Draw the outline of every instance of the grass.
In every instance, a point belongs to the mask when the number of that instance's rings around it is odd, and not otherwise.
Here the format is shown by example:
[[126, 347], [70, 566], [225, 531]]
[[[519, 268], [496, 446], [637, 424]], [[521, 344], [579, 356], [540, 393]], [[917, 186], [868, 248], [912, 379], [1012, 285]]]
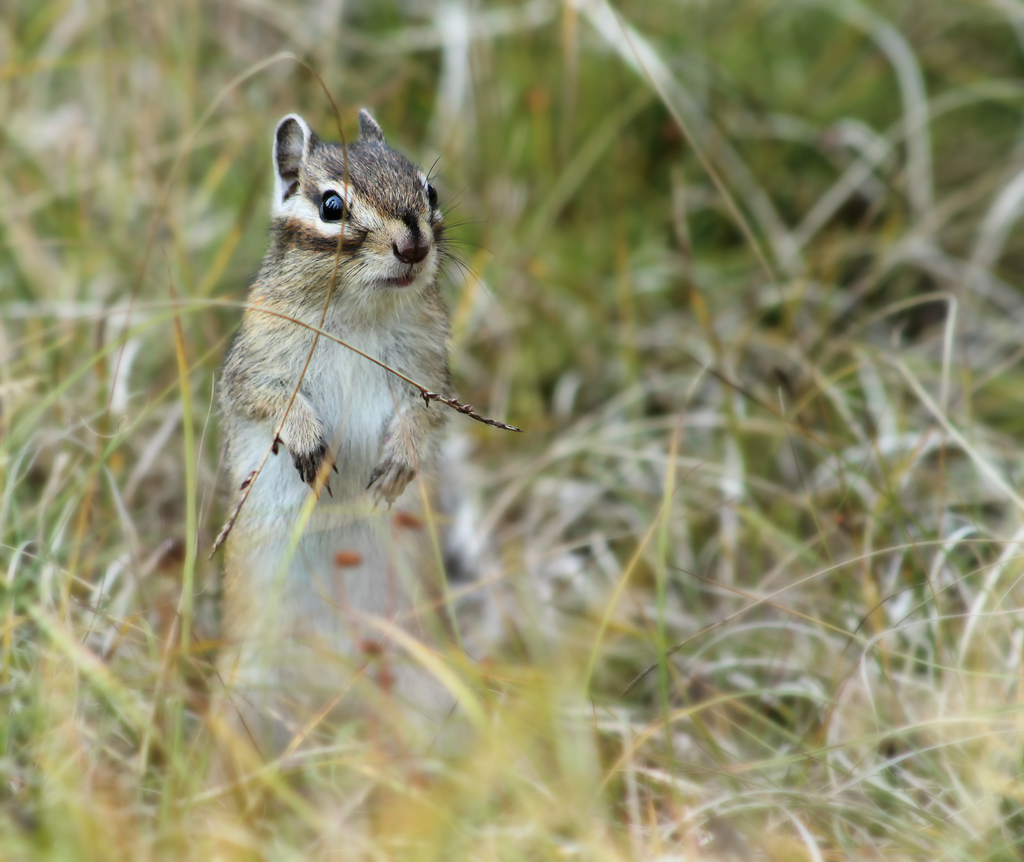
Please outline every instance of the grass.
[[[759, 859], [1018, 860], [1024, 839], [1021, 576], [1024, 280], [1021, 11], [1014, 1], [768, 2], [764, 0], [377, 4], [8, 2], [0, 31], [0, 226], [0, 699], [0, 857], [7, 859]], [[255, 777], [267, 805], [241, 814], [203, 776], [214, 742], [204, 705], [215, 688], [217, 562], [206, 557], [225, 513], [217, 492], [216, 371], [266, 242], [272, 124], [296, 109], [327, 134], [336, 121], [313, 70], [336, 100], [350, 135], [358, 107], [369, 104], [392, 142], [435, 170], [466, 265], [449, 273], [457, 393], [484, 413], [528, 430], [515, 436], [453, 416], [472, 453], [460, 482], [475, 498], [503, 589], [508, 637], [483, 667], [441, 656], [479, 701], [481, 719], [454, 761], [427, 763], [427, 779], [350, 727], [287, 773], [272, 762]]]

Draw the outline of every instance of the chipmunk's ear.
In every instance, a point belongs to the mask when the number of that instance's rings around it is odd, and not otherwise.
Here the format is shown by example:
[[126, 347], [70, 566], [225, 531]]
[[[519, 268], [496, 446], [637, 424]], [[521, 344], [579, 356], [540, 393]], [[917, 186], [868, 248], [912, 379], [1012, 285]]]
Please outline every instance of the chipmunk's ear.
[[275, 208], [280, 206], [298, 190], [300, 169], [307, 159], [317, 140], [309, 126], [298, 114], [290, 114], [281, 120], [276, 128], [273, 150], [273, 159], [275, 171]]
[[383, 133], [380, 127], [374, 119], [365, 108], [359, 111], [360, 141], [376, 141], [382, 143], [386, 143]]

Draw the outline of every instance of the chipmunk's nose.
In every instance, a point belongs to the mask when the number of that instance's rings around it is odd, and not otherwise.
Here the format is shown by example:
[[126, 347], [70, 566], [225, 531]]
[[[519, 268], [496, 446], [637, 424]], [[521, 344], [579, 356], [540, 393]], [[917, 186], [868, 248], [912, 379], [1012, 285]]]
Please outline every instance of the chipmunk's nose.
[[396, 242], [392, 243], [394, 255], [403, 263], [408, 264], [415, 264], [421, 262], [427, 255], [430, 249], [429, 241], [422, 245], [414, 241], [420, 237], [416, 237], [411, 243], [405, 244], [400, 248]]
[[403, 243], [400, 247], [397, 242], [393, 241], [392, 246], [395, 257], [403, 263], [411, 265], [421, 262], [427, 255], [430, 249], [430, 243], [428, 238], [424, 236], [415, 213], [408, 211], [401, 216], [402, 221], [408, 229], [408, 233], [403, 238]]

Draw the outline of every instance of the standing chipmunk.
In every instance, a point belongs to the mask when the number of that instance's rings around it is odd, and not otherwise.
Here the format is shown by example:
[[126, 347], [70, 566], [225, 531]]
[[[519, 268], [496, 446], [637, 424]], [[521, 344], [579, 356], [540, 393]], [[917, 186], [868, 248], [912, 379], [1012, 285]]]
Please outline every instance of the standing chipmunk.
[[249, 492], [225, 543], [221, 671], [231, 712], [244, 722], [244, 732], [267, 751], [281, 751], [326, 711], [358, 703], [360, 713], [388, 714], [395, 702], [443, 719], [453, 699], [393, 641], [389, 625], [419, 639], [444, 628], [422, 608], [437, 603], [439, 567], [421, 507], [431, 496], [445, 411], [426, 403], [416, 388], [348, 347], [355, 348], [434, 392], [449, 395], [449, 319], [436, 278], [446, 256], [443, 220], [435, 190], [423, 172], [387, 145], [379, 126], [365, 109], [359, 113], [360, 139], [347, 144], [321, 142], [302, 118], [291, 114], [278, 123], [272, 148], [275, 179], [269, 249], [251, 288], [241, 327], [224, 362], [219, 395], [226, 467], [233, 489]]

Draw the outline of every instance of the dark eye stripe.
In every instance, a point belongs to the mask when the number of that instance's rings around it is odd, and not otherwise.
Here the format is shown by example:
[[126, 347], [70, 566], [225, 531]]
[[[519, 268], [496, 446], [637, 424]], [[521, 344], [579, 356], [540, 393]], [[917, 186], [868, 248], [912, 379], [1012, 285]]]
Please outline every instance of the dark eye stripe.
[[[285, 246], [294, 247], [325, 253], [336, 253], [338, 246], [338, 238], [324, 236], [299, 218], [291, 218], [276, 227], [275, 232], [280, 243]], [[341, 249], [344, 253], [360, 250], [367, 235], [367, 230], [354, 229], [343, 233]]]

